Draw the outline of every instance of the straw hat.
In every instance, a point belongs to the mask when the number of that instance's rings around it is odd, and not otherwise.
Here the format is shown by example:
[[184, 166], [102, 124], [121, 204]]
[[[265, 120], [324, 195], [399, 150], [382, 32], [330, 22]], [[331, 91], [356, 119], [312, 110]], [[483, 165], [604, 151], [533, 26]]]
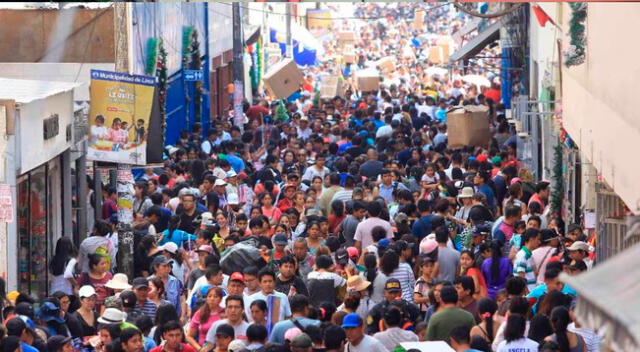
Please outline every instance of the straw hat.
[[461, 198], [472, 198], [474, 194], [474, 191], [472, 187], [464, 187], [458, 195], [457, 197], [460, 199]]
[[372, 283], [368, 281], [363, 279], [358, 275], [355, 275], [348, 278], [347, 283], [347, 290], [350, 291], [362, 291], [368, 288], [371, 284]]
[[106, 287], [111, 289], [118, 290], [129, 290], [133, 287], [128, 283], [128, 278], [126, 274], [122, 273], [116, 273], [105, 285]]

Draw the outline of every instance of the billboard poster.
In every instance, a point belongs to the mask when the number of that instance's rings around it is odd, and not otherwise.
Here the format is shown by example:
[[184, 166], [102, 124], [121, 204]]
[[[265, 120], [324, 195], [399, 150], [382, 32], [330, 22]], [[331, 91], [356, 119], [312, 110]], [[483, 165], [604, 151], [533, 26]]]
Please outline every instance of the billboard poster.
[[152, 108], [156, 81], [155, 77], [145, 76], [98, 70], [91, 70], [90, 103], [88, 149], [87, 160], [119, 163], [135, 165], [145, 165], [150, 116]]

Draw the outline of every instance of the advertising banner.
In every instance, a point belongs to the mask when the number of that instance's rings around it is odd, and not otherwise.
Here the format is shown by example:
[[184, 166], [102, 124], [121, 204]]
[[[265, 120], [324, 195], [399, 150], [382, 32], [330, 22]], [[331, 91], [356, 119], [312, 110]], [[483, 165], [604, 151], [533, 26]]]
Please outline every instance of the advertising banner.
[[152, 108], [156, 78], [153, 77], [97, 70], [91, 70], [91, 82], [90, 91], [91, 105], [89, 119], [90, 126], [88, 140], [88, 160], [138, 165], [145, 165], [150, 116]]

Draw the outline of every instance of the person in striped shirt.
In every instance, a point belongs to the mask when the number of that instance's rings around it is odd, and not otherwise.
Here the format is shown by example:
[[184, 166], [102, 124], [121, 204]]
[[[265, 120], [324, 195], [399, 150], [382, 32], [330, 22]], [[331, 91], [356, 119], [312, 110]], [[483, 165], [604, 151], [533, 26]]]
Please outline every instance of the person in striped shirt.
[[532, 228], [526, 230], [522, 238], [523, 245], [516, 255], [514, 260], [513, 271], [514, 276], [519, 276], [525, 278], [527, 281], [527, 286], [530, 292], [536, 287], [536, 276], [537, 276], [532, 258], [532, 251], [539, 247], [541, 242], [539, 230]]

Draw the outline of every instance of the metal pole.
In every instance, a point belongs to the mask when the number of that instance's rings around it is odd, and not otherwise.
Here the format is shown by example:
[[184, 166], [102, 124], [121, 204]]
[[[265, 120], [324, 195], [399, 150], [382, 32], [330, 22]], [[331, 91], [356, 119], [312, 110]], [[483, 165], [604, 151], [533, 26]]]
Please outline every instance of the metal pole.
[[[118, 213], [118, 239], [117, 268], [118, 272], [126, 274], [131, 280], [134, 276], [133, 245], [134, 240], [131, 224], [133, 217], [132, 200], [133, 202], [133, 178], [131, 172], [130, 166], [125, 164], [117, 164], [117, 171]], [[129, 73], [128, 32], [128, 3], [115, 2], [114, 7], [115, 51], [115, 68], [117, 72]], [[123, 207], [127, 204], [127, 208]]]
[[285, 54], [287, 58], [292, 58], [293, 56], [292, 38], [291, 29], [292, 7], [293, 5], [289, 3], [285, 3], [286, 9], [286, 50]]
[[242, 35], [241, 12], [240, 4], [238, 2], [234, 2], [232, 6], [233, 34], [233, 69], [234, 91], [233, 97], [234, 117], [234, 124], [242, 129], [243, 125], [243, 114], [242, 105], [244, 93], [244, 69], [243, 65], [244, 53], [244, 40]]
[[[94, 217], [95, 221], [102, 219], [102, 186], [101, 175], [96, 162], [94, 160], [93, 165], [93, 179], [94, 201], [95, 201], [94, 206]], [[89, 229], [90, 232], [94, 229]]]
[[86, 150], [83, 145], [87, 142], [82, 142], [83, 146], [81, 156], [75, 161], [76, 177], [77, 199], [77, 204], [78, 212], [77, 212], [78, 244], [85, 239], [88, 231], [87, 226], [87, 216], [88, 212], [87, 205], [87, 181], [85, 172], [87, 167], [86, 160]]

